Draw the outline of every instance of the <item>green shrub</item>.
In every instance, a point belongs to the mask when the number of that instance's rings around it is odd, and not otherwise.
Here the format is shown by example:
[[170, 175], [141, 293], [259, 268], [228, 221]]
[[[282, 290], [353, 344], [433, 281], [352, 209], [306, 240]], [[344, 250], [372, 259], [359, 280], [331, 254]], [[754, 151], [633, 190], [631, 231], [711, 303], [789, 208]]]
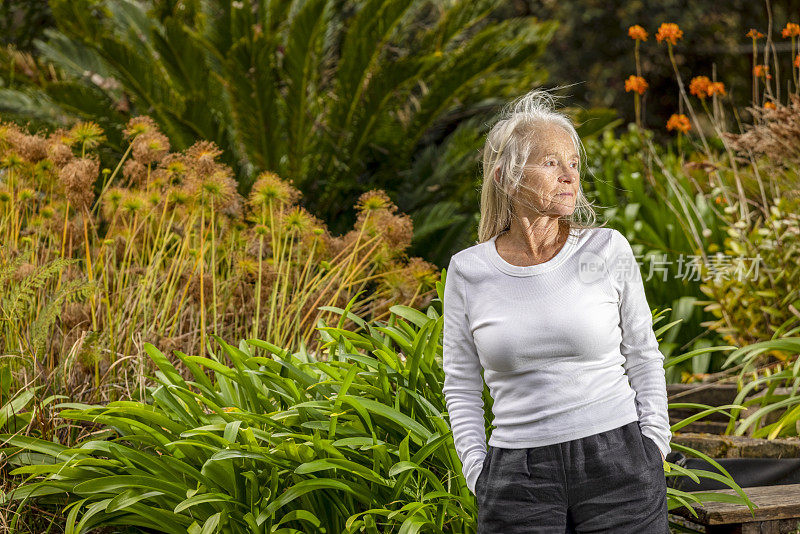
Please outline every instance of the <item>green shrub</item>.
[[[639, 260], [648, 300], [652, 307], [670, 311], [669, 322], [680, 321], [679, 325], [666, 332], [661, 347], [666, 356], [718, 344], [718, 340], [701, 338], [707, 331], [699, 324], [715, 317], [702, 307], [700, 282], [678, 274], [677, 261], [700, 253], [698, 239], [703, 247], [713, 248], [725, 235], [724, 222], [718, 219], [703, 195], [695, 195], [690, 176], [681, 171], [681, 163], [671, 150], [658, 148], [657, 154], [669, 176], [659, 166], [648, 163], [642, 155], [647, 149], [634, 125], [630, 124], [627, 132], [617, 136], [606, 130], [602, 136], [586, 141], [588, 172], [585, 188], [588, 197], [596, 203], [599, 216], [626, 236]], [[688, 374], [708, 373], [718, 369], [724, 359], [723, 353], [705, 353], [702, 357], [687, 360], [685, 364], [667, 369], [667, 381], [676, 382]], [[652, 141], [653, 131], [642, 130], [640, 135]], [[667, 266], [666, 275], [658, 269]], [[665, 185], [674, 179], [673, 188]]]
[[[21, 435], [1, 435], [12, 476], [30, 477], [3, 500], [67, 505], [67, 528], [79, 533], [99, 525], [132, 525], [169, 533], [362, 532], [372, 533], [417, 530], [436, 532], [474, 532], [476, 503], [464, 480], [445, 412], [441, 355], [443, 282], [437, 282], [438, 297], [425, 312], [396, 305], [387, 324], [368, 323], [351, 313], [352, 300], [345, 309], [328, 308], [341, 316], [338, 326], [318, 326], [325, 357], [301, 351], [295, 354], [262, 340], [250, 339], [233, 346], [214, 336], [221, 349], [204, 357], [175, 352], [177, 359], [189, 370], [190, 379], [184, 379], [167, 357], [149, 343], [145, 350], [158, 368], [159, 385], [151, 390], [146, 402], [117, 401], [104, 406], [67, 405], [60, 415], [71, 425], [84, 425], [87, 433], [72, 446]], [[742, 492], [729, 476], [707, 471], [688, 471], [669, 465], [669, 476], [712, 477]], [[669, 488], [670, 507], [699, 499]], [[342, 328], [346, 316], [359, 326], [354, 332]], [[491, 407], [491, 399], [484, 388], [484, 406]], [[711, 413], [728, 407], [704, 407]]]

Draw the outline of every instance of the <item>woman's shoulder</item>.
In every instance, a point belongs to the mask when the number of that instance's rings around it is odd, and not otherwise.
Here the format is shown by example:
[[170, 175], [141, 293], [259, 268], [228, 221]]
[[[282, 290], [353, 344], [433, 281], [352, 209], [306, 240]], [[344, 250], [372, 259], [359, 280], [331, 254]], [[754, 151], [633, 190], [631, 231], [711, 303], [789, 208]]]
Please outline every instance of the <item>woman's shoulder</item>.
[[465, 276], [489, 267], [486, 255], [486, 247], [493, 245], [491, 241], [487, 240], [462, 249], [452, 255], [448, 267], [448, 271], [456, 269], [460, 274]]
[[573, 234], [577, 237], [578, 241], [586, 245], [592, 246], [594, 248], [606, 250], [607, 249], [615, 249], [627, 242], [626, 238], [621, 232], [614, 228], [604, 226], [600, 227], [578, 228], [573, 230]]

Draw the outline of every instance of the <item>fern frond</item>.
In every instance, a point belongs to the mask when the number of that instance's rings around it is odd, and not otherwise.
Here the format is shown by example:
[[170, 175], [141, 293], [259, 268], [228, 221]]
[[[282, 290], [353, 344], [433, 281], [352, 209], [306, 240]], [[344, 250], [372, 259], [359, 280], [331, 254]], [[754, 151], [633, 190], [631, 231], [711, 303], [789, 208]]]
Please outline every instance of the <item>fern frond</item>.
[[[19, 318], [24, 318], [25, 309], [35, 306], [34, 300], [36, 296], [36, 292], [44, 287], [49, 279], [61, 272], [67, 266], [79, 260], [64, 258], [58, 258], [43, 265], [36, 267], [32, 273], [24, 277], [19, 283], [9, 284], [0, 301], [0, 311], [5, 320], [15, 320]], [[11, 263], [17, 265], [16, 269], [18, 272], [20, 263], [15, 261]]]
[[68, 296], [73, 295], [77, 298], [83, 299], [87, 298], [92, 294], [96, 287], [96, 282], [90, 282], [80, 279], [75, 279], [67, 282], [59, 288], [55, 295], [48, 299], [47, 303], [31, 325], [31, 336], [33, 341], [34, 353], [37, 358], [41, 356], [44, 349], [51, 330], [61, 310], [62, 304]]

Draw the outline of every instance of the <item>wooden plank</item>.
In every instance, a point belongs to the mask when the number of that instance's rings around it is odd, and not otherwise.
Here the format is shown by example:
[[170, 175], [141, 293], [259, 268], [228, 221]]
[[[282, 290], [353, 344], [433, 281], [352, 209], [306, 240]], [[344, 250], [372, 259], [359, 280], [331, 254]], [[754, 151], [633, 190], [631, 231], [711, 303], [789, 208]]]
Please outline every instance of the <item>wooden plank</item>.
[[791, 534], [796, 533], [800, 525], [797, 519], [785, 519], [781, 520], [744, 523], [740, 524], [714, 525], [706, 527], [706, 534]]
[[744, 436], [716, 435], [718, 434], [677, 431], [673, 433], [672, 442], [695, 449], [715, 459], [724, 458], [800, 458], [800, 438], [794, 437], [769, 439]]
[[[697, 523], [705, 525], [719, 525], [739, 523], [748, 523], [800, 518], [800, 484], [760, 486], [742, 488], [744, 492], [750, 499], [756, 507], [752, 515], [748, 506], [729, 503], [707, 502], [702, 505], [692, 505], [699, 517], [695, 518], [687, 508], [681, 507], [670, 510], [671, 513], [685, 517]], [[733, 489], [711, 490], [716, 493], [732, 495], [738, 495]], [[709, 490], [701, 490], [688, 493], [703, 493]]]

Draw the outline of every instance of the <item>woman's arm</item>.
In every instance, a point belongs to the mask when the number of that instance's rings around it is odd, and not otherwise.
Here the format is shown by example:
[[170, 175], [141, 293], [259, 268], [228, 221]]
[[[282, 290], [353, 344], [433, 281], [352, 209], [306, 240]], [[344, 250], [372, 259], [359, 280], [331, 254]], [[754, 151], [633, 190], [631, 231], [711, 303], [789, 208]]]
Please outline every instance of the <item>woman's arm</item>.
[[669, 443], [672, 436], [670, 429], [664, 367], [663, 367], [664, 355], [660, 352], [658, 342], [653, 329], [652, 314], [647, 301], [640, 269], [628, 240], [618, 230], [612, 230], [610, 266], [612, 284], [617, 289], [619, 296], [620, 325], [622, 332], [621, 352], [626, 359], [624, 366], [631, 386], [635, 392], [636, 406], [643, 435], [652, 439], [658, 446], [664, 458], [671, 449]]
[[443, 355], [443, 369], [445, 374], [443, 390], [455, 447], [469, 489], [474, 493], [477, 479], [480, 473], [487, 449], [483, 405], [483, 380], [480, 373], [482, 369], [469, 325], [466, 287], [464, 279], [459, 271], [455, 258], [451, 258], [446, 274], [444, 294]]

